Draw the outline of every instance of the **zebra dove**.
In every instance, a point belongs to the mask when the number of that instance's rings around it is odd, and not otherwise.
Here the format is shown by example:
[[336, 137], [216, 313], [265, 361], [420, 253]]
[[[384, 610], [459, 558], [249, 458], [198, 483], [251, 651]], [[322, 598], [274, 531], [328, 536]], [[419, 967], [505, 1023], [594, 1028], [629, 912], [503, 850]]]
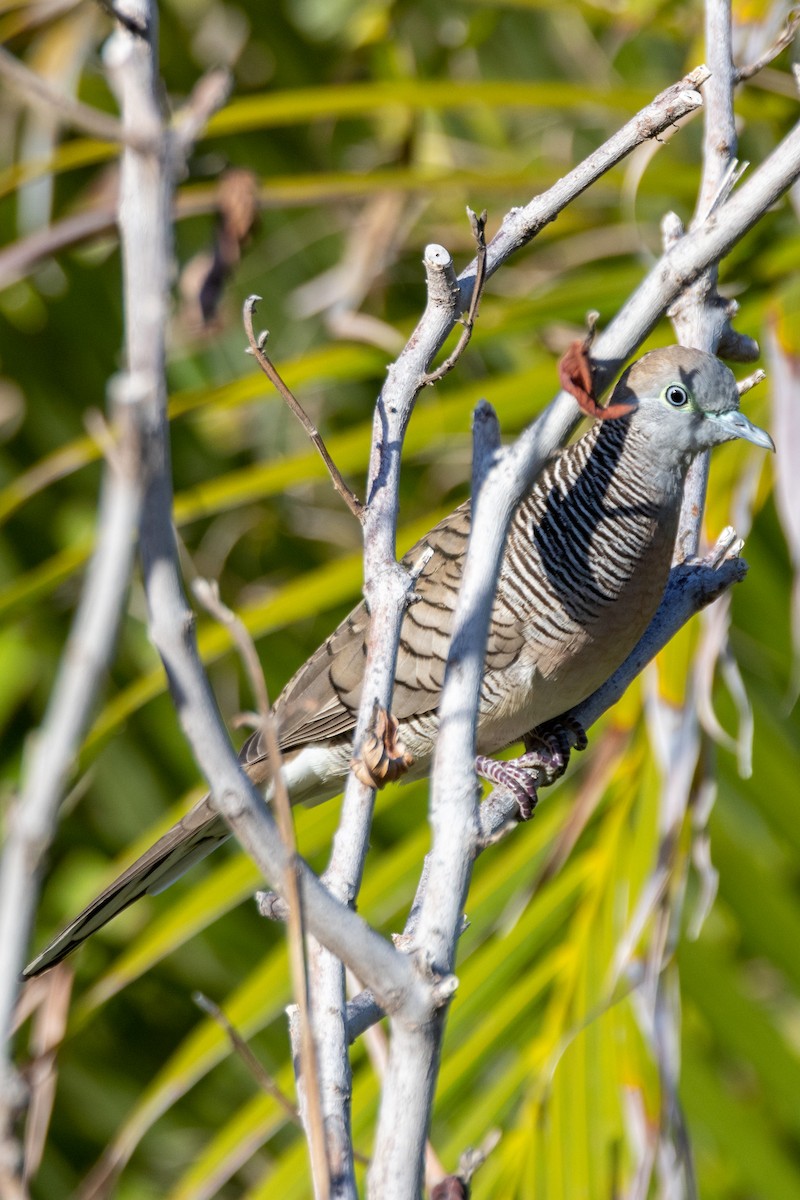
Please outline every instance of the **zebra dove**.
[[[774, 450], [771, 438], [739, 412], [736, 380], [716, 357], [674, 345], [645, 355], [622, 375], [610, 403], [631, 405], [628, 414], [595, 423], [587, 434], [554, 456], [512, 517], [493, 609], [480, 696], [477, 746], [479, 771], [489, 778], [519, 783], [529, 759], [499, 764], [487, 757], [523, 739], [529, 748], [537, 728], [582, 702], [616, 670], [642, 635], [660, 603], [670, 568], [686, 473], [696, 454], [737, 437]], [[370, 618], [362, 601], [300, 669], [273, 706], [291, 802], [320, 802], [340, 792], [350, 766]], [[405, 558], [411, 564], [427, 546], [432, 552], [415, 588], [420, 598], [406, 612], [402, 627], [392, 709], [402, 744], [414, 760], [407, 777], [414, 778], [428, 771], [437, 731], [437, 714], [453, 615], [470, 525], [468, 502], [434, 528]], [[229, 837], [229, 829], [206, 797], [113, 883], [28, 966], [25, 975], [36, 975], [51, 966], [141, 895], [158, 892]], [[240, 757], [254, 785], [269, 791], [270, 768], [260, 732], [247, 740]]]

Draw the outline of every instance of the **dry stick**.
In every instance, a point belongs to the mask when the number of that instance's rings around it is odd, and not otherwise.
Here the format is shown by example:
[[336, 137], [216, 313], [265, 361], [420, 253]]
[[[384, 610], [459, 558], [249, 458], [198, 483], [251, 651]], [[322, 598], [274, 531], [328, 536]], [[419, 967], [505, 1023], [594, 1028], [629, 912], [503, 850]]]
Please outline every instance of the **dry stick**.
[[299, 859], [290, 800], [282, 770], [282, 758], [275, 721], [269, 701], [265, 678], [253, 640], [243, 623], [220, 599], [218, 586], [215, 581], [195, 579], [193, 591], [207, 610], [230, 631], [246, 669], [257, 704], [259, 725], [266, 743], [273, 787], [272, 801], [279, 830], [287, 855], [284, 883], [288, 911], [287, 920], [291, 974], [300, 1017], [299, 1055], [307, 1100], [308, 1130], [315, 1179], [321, 1180], [323, 1197], [330, 1193], [330, 1174], [328, 1169], [318, 1077], [317, 1056], [310, 1016], [304, 925], [298, 874]]
[[747, 81], [766, 67], [785, 49], [791, 44], [800, 25], [800, 8], [794, 8], [788, 15], [787, 22], [783, 30], [769, 49], [752, 63], [734, 69], [734, 76], [737, 83]]
[[460, 1156], [457, 1173], [450, 1175], [443, 1179], [431, 1190], [430, 1200], [469, 1200], [471, 1180], [499, 1143], [502, 1135], [499, 1129], [492, 1129], [487, 1134], [479, 1147], [466, 1149]]
[[[706, 105], [704, 115], [703, 159], [702, 175], [695, 214], [690, 229], [698, 228], [713, 212], [720, 212], [737, 177], [736, 150], [737, 137], [733, 111], [734, 69], [733, 65], [729, 0], [706, 0], [706, 46], [712, 65], [712, 77], [705, 86]], [[758, 347], [754, 340], [736, 333], [729, 322], [739, 307], [733, 302], [724, 300], [718, 293], [718, 264], [713, 264], [677, 298], [669, 312], [680, 343], [740, 361], [751, 361], [759, 355]], [[711, 456], [706, 452], [694, 461], [687, 478], [676, 543], [676, 560], [695, 555], [698, 550]], [[675, 245], [684, 233], [677, 218], [671, 215], [669, 230], [665, 235], [665, 250]]]
[[753, 388], [766, 380], [767, 375], [765, 370], [758, 368], [755, 372], [737, 381], [737, 388], [740, 398]]
[[[0, 1156], [3, 1172], [12, 1168], [13, 1142], [9, 1125], [15, 1098], [9, 1046], [11, 1013], [37, 891], [36, 881], [41, 860], [51, 838], [63, 789], [101, 680], [109, 660], [128, 583], [142, 495], [139, 461], [141, 456], [140, 415], [148, 400], [151, 378], [149, 359], [139, 358], [109, 391], [120, 443], [112, 462], [107, 465], [100, 508], [98, 543], [87, 578], [18, 807], [11, 814], [0, 879], [0, 1119]], [[144, 122], [140, 127], [130, 111], [125, 114], [123, 173], [130, 183], [132, 161], [145, 152], [134, 152], [133, 146], [152, 146], [153, 127]], [[145, 302], [155, 299], [156, 319], [161, 319], [160, 293], [145, 292]], [[149, 333], [150, 312], [144, 322], [144, 333]], [[124, 236], [128, 229], [121, 213], [120, 223]], [[142, 257], [149, 262], [146, 248]]]
[[[416, 332], [389, 372], [375, 410], [368, 480], [369, 503], [365, 514], [364, 535], [365, 595], [370, 607], [370, 633], [360, 709], [354, 734], [354, 754], [358, 756], [375, 710], [390, 710], [401, 621], [415, 578], [395, 562], [395, 537], [401, 449], [406, 427], [425, 372], [460, 314], [458, 286], [449, 253], [443, 247], [427, 246], [423, 260], [426, 272], [427, 305]], [[349, 1200], [357, 1195], [351, 1154], [350, 1101], [351, 1080], [345, 1019], [346, 1001], [343, 965], [325, 950], [313, 948], [312, 986], [322, 1047], [323, 1091], [331, 1161], [337, 1163], [338, 1198]], [[342, 810], [325, 879], [329, 889], [345, 904], [352, 904], [358, 895], [368, 846], [375, 792], [351, 771], [346, 785]], [[439, 982], [429, 978], [425, 985], [433, 991]]]
[[453, 351], [437, 369], [431, 372], [426, 372], [423, 378], [424, 384], [429, 386], [437, 382], [453, 369], [467, 347], [471, 338], [486, 278], [486, 252], [485, 229], [488, 211], [484, 210], [479, 217], [468, 206], [467, 211], [477, 248], [475, 276], [468, 311], [462, 319], [463, 328], [457, 344]]
[[[429, 969], [448, 974], [453, 970], [456, 940], [470, 879], [478, 836], [478, 786], [474, 768], [478, 700], [491, 610], [509, 522], [529, 483], [520, 454], [520, 441], [505, 451], [500, 450], [499, 427], [493, 410], [484, 400], [475, 411], [471, 530], [454, 617], [445, 677], [438, 709], [439, 725], [432, 772], [429, 818], [432, 830], [427, 885], [421, 904], [416, 939], [419, 961]], [[412, 1026], [400, 1018], [394, 1021], [370, 1180], [371, 1192], [385, 1200], [403, 1200], [421, 1193], [423, 1160], [446, 1010], [432, 1007], [427, 1023]]]
[[[263, 1091], [272, 1096], [285, 1112], [289, 1120], [304, 1132], [305, 1130], [299, 1110], [268, 1073], [248, 1043], [229, 1020], [222, 1008], [200, 991], [193, 993], [193, 1000], [202, 1010], [219, 1024], [228, 1037], [234, 1050], [241, 1059], [258, 1085]], [[368, 1165], [369, 1157], [354, 1150], [354, 1158], [363, 1165]]]
[[171, 133], [185, 154], [198, 138], [211, 116], [224, 105], [230, 95], [233, 81], [231, 74], [226, 68], [211, 68], [196, 82], [186, 102], [176, 111], [170, 126]]
[[[99, 236], [115, 236], [117, 232], [117, 202], [109, 193], [114, 189], [108, 188], [102, 197], [98, 197], [91, 207], [54, 221], [46, 227], [35, 231], [0, 249], [0, 290], [11, 286], [31, 273], [45, 259], [58, 252]], [[212, 70], [200, 79], [187, 101], [174, 115], [172, 127], [184, 156], [188, 154], [210, 116], [225, 102], [230, 90], [230, 76], [225, 70]], [[197, 196], [183, 194], [175, 198], [175, 218], [216, 212], [217, 203], [215, 191], [210, 188], [198, 204]], [[122, 128], [120, 124], [118, 138], [112, 140], [121, 140]]]
[[192, 998], [199, 1008], [219, 1024], [229, 1039], [234, 1050], [240, 1058], [258, 1085], [264, 1092], [273, 1097], [286, 1114], [289, 1120], [302, 1130], [303, 1126], [299, 1111], [266, 1070], [249, 1045], [228, 1019], [222, 1008], [201, 992], [195, 991]]
[[[504, 219], [500, 228], [487, 247], [487, 274], [492, 275], [511, 255], [528, 242], [565, 207], [609, 169], [623, 159], [638, 145], [661, 134], [669, 127], [702, 107], [702, 99], [697, 89], [709, 79], [710, 71], [702, 64], [661, 93], [602, 145], [545, 192], [533, 198], [527, 205], [511, 210]], [[459, 278], [463, 290], [471, 290], [476, 264], [474, 260]]]
[[19, 1096], [11, 1062], [11, 1029], [20, 971], [23, 966], [39, 888], [41, 866], [55, 830], [59, 806], [80, 743], [112, 654], [116, 633], [128, 587], [142, 493], [133, 463], [137, 456], [133, 410], [138, 401], [133, 393], [124, 399], [121, 385], [110, 399], [111, 405], [130, 404], [128, 410], [117, 418], [119, 453], [125, 468], [106, 462], [99, 509], [97, 542], [42, 724], [28, 755], [20, 797], [9, 809], [5, 844], [0, 870], [0, 1157], [5, 1157], [13, 1114]]
[[245, 302], [243, 309], [243, 321], [249, 344], [249, 351], [255, 358], [264, 373], [269, 379], [302, 425], [326, 466], [335, 489], [342, 497], [350, 510], [361, 524], [364, 520], [364, 510], [361, 502], [345, 482], [330, 455], [318, 430], [264, 351], [264, 347], [268, 334], [264, 331], [256, 338], [253, 328], [253, 316], [261, 297], [252, 294]]
[[[132, 368], [146, 380], [149, 389], [142, 417], [146, 454], [142, 465], [146, 489], [141, 536], [142, 561], [152, 638], [162, 658], [179, 718], [218, 808], [269, 881], [282, 884], [290, 861], [271, 813], [246, 777], [230, 743], [197, 652], [193, 615], [184, 596], [171, 521], [172, 496], [164, 371], [165, 306], [171, 257], [169, 189], [166, 178], [167, 149], [158, 156], [131, 155], [132, 164], [123, 175], [123, 189], [136, 189], [126, 209], [127, 226], [124, 258], [126, 309], [140, 315], [128, 325], [128, 357]], [[431, 988], [416, 976], [410, 964], [354, 913], [338, 904], [303, 863], [300, 872], [301, 900], [309, 930], [328, 941], [338, 955], [351, 961], [358, 974], [393, 1008], [396, 1004], [421, 1013], [428, 1007]], [[160, 117], [155, 49], [137, 36], [118, 31], [109, 64], [131, 122], [141, 121], [154, 136], [165, 136]], [[126, 10], [142, 28], [155, 29], [156, 8], [139, 0], [126, 0]]]
[[[11, 1033], [14, 1005], [38, 892], [38, 878], [42, 859], [51, 841], [64, 788], [111, 654], [130, 576], [135, 534], [141, 503], [141, 482], [138, 475], [139, 444], [138, 411], [144, 399], [143, 379], [127, 375], [109, 389], [109, 403], [119, 439], [119, 450], [105, 468], [98, 518], [98, 540], [41, 728], [27, 762], [21, 796], [9, 811], [6, 842], [0, 867], [0, 1171], [11, 1188], [10, 1174], [18, 1169], [19, 1150], [12, 1128], [15, 1111], [24, 1098], [11, 1063]], [[7, 76], [10, 70], [27, 94], [42, 98], [37, 78], [3, 52], [0, 59]], [[131, 153], [131, 139], [125, 138], [124, 158]], [[147, 142], [147, 130], [137, 130]], [[121, 132], [114, 124], [115, 137]]]
[[[330, 1195], [332, 1177], [335, 1181], [336, 1200], [356, 1197], [349, 1101], [352, 1085], [344, 1018], [345, 1000], [343, 963], [313, 939], [309, 946], [306, 1005], [300, 1012], [299, 1032], [294, 1017], [290, 1014], [290, 1032], [293, 1046], [310, 1038], [312, 1019], [317, 1035], [319, 1072], [296, 1071], [298, 1091], [307, 1097], [314, 1128], [321, 1128], [322, 1152], [314, 1154], [313, 1175], [315, 1194], [319, 1199]], [[323, 459], [334, 485], [360, 523], [366, 519], [363, 505], [346, 484], [329, 454], [319, 433], [264, 351], [265, 334], [255, 337], [252, 320], [259, 297], [250, 296], [244, 304], [243, 318], [251, 353], [303, 426]], [[333, 894], [346, 903], [349, 898], [332, 887]]]

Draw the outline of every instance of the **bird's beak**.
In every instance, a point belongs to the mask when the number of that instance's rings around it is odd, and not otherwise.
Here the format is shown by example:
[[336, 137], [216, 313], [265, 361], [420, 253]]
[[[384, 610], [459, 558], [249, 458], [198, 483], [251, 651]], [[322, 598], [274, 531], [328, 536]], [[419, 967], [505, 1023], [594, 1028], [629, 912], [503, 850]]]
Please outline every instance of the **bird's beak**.
[[736, 409], [732, 409], [724, 412], [709, 414], [726, 432], [729, 438], [742, 438], [758, 446], [775, 452], [775, 445], [769, 433], [753, 424], [742, 412]]

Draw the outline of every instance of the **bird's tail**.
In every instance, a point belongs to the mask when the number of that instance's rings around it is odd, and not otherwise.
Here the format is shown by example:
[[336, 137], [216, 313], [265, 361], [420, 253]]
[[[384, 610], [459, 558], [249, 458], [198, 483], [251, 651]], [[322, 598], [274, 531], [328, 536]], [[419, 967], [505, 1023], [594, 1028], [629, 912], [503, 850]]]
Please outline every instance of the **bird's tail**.
[[160, 892], [197, 862], [208, 855], [230, 836], [230, 831], [224, 820], [212, 808], [207, 795], [81, 912], [24, 970], [23, 979], [36, 976], [59, 962], [91, 935], [141, 896]]

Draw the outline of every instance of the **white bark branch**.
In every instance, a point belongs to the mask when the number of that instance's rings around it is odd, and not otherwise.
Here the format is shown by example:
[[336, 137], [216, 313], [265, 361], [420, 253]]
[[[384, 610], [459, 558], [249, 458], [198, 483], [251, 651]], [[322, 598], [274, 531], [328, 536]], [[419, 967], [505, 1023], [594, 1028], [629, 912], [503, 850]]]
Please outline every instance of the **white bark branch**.
[[120, 617], [129, 585], [141, 496], [135, 465], [135, 425], [130, 417], [139, 398], [119, 387], [111, 406], [117, 412], [118, 452], [114, 461], [106, 464], [99, 508], [97, 542], [43, 721], [30, 748], [21, 794], [8, 813], [5, 844], [0, 869], [0, 1154], [11, 1129], [15, 1091], [11, 1055], [13, 1014], [38, 897], [41, 868], [55, 829], [59, 808], [75, 758], [111, 658]]
[[[142, 412], [142, 468], [144, 496], [141, 530], [141, 553], [151, 635], [163, 661], [179, 718], [219, 808], [266, 876], [281, 892], [290, 857], [280, 838], [272, 815], [244, 776], [223, 725], [197, 653], [193, 617], [184, 595], [171, 520], [172, 497], [164, 367], [164, 336], [172, 251], [170, 213], [171, 155], [168, 134], [161, 127], [156, 95], [157, 82], [154, 45], [124, 30], [106, 55], [126, 121], [136, 121], [162, 149], [159, 154], [131, 154], [123, 165], [122, 200], [128, 361], [132, 375], [146, 388]], [[430, 1000], [417, 985], [409, 964], [353, 913], [341, 907], [305, 866], [300, 873], [301, 897], [310, 931], [324, 935], [338, 955], [352, 962], [354, 969], [382, 994], [390, 1010], [402, 1003], [412, 1008]], [[126, 11], [133, 20], [155, 31], [155, 10], [147, 3], [128, 0]]]

